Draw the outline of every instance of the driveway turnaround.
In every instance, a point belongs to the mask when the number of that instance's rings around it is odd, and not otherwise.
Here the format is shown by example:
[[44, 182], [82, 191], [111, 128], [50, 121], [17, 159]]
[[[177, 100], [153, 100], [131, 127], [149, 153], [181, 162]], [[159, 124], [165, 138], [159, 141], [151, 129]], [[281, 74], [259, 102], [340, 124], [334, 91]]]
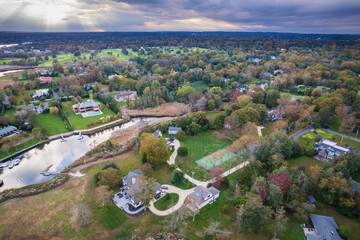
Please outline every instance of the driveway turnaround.
[[150, 204], [149, 208], [151, 212], [158, 216], [166, 216], [176, 211], [183, 205], [185, 200], [188, 195], [192, 193], [194, 188], [186, 190], [181, 189], [171, 185], [163, 185], [161, 186], [166, 186], [169, 188], [165, 191], [167, 191], [167, 193], [175, 193], [179, 195], [179, 199], [177, 203], [172, 207], [171, 208], [164, 211], [161, 211], [155, 208], [154, 203], [158, 200], [153, 199], [150, 203]]

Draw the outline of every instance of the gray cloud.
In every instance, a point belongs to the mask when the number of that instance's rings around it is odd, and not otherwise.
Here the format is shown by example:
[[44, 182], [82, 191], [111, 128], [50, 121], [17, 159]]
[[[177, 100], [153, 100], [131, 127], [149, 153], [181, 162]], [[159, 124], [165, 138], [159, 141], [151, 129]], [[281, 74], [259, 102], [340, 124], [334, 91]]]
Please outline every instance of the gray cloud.
[[[360, 33], [360, 0], [346, 0], [342, 1], [334, 0], [240, 0], [145, 0], [79, 0], [75, 1], [65, 0], [58, 0], [58, 2], [69, 5], [69, 11], [60, 18], [59, 29], [78, 31], [87, 31], [93, 29], [100, 29], [108, 31], [131, 31], [182, 30], [220, 30], [243, 31], [268, 31], [314, 33]], [[29, 6], [35, 2], [45, 2], [49, 4], [48, 0], [34, 0], [25, 4], [20, 0], [13, 0], [12, 5], [19, 7], [4, 19], [0, 18], [0, 30], [22, 30], [26, 28], [30, 31], [43, 31], [47, 29], [44, 18], [23, 14]], [[0, 3], [0, 9], [7, 7], [1, 3]], [[51, 26], [56, 29], [56, 25]]]

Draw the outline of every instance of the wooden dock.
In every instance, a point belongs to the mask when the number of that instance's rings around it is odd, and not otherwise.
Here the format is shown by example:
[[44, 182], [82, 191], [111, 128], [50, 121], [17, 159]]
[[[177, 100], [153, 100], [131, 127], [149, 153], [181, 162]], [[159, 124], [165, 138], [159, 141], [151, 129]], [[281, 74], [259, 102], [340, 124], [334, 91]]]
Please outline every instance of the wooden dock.
[[53, 165], [52, 163], [51, 165], [44, 169], [41, 173], [42, 175], [47, 176], [53, 175], [57, 175], [57, 173], [55, 172], [49, 172], [49, 170]]

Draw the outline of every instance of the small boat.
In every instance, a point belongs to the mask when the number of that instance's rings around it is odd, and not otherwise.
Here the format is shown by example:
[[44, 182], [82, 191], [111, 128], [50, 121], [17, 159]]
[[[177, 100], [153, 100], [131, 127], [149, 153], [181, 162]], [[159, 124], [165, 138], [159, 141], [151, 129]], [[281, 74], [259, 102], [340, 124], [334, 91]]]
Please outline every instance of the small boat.
[[81, 131], [80, 130], [79, 134], [78, 140], [84, 139], [83, 138]]
[[63, 134], [60, 135], [61, 141], [61, 142], [65, 142], [66, 140], [66, 138], [65, 140]]
[[19, 164], [21, 160], [18, 158], [16, 159], [15, 159], [12, 161], [15, 166], [19, 165]]
[[8, 166], [9, 164], [9, 162], [5, 162], [1, 164], [0, 163], [0, 168], [4, 168]]
[[0, 179], [0, 188], [4, 183], [2, 182], [4, 181]]
[[12, 161], [10, 161], [9, 164], [8, 168], [11, 169], [15, 166], [14, 162]]

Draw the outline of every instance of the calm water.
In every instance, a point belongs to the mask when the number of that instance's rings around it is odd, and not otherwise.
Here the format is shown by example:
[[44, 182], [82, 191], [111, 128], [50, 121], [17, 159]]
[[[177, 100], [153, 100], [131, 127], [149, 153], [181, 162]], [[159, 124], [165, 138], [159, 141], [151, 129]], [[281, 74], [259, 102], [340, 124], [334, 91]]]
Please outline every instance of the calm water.
[[59, 139], [30, 150], [20, 157], [21, 161], [19, 165], [15, 166], [11, 169], [5, 168], [1, 174], [0, 172], [0, 179], [4, 180], [4, 185], [0, 187], [0, 191], [12, 188], [19, 188], [28, 185], [45, 181], [53, 177], [54, 176], [44, 176], [39, 173], [52, 164], [54, 165], [48, 170], [51, 172], [59, 172], [78, 159], [91, 149], [91, 145], [95, 140], [97, 144], [105, 141], [110, 138], [111, 134], [116, 130], [130, 127], [141, 120], [149, 121], [157, 118], [155, 117], [147, 117], [145, 118], [133, 118], [128, 123], [90, 135], [83, 135], [83, 140], [78, 140], [78, 135], [76, 135], [66, 138], [67, 142], [63, 142]]

